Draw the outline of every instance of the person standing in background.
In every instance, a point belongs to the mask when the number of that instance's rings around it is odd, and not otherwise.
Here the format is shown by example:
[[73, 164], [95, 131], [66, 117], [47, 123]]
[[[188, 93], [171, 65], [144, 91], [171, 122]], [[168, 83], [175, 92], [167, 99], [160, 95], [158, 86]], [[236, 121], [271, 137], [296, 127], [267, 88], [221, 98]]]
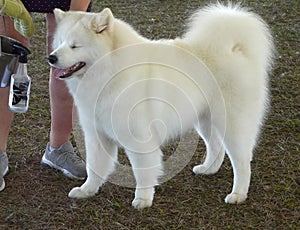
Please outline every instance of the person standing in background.
[[[82, 180], [86, 178], [86, 173], [85, 162], [78, 156], [74, 152], [73, 146], [69, 140], [72, 130], [72, 119], [73, 99], [69, 93], [64, 81], [61, 81], [55, 78], [60, 71], [51, 67], [50, 72], [49, 89], [50, 95], [51, 121], [50, 140], [46, 147], [41, 163], [61, 171], [68, 177]], [[51, 46], [56, 24], [53, 12], [54, 8], [59, 8], [63, 10], [85, 11], [88, 10], [91, 2], [90, 0], [64, 0], [58, 1], [50, 0], [22, 0], [23, 6], [30, 12], [46, 13], [47, 39], [47, 54], [50, 54], [52, 49]], [[8, 101], [9, 87], [4, 88], [0, 88], [0, 191], [4, 189], [5, 183], [3, 178], [8, 170], [8, 160], [6, 151], [9, 132], [13, 119], [13, 113], [8, 108]], [[29, 39], [23, 36], [15, 29], [13, 20], [8, 16], [1, 16], [3, 23], [0, 23], [0, 34], [14, 39], [29, 47]], [[17, 2], [20, 0], [9, 0]]]

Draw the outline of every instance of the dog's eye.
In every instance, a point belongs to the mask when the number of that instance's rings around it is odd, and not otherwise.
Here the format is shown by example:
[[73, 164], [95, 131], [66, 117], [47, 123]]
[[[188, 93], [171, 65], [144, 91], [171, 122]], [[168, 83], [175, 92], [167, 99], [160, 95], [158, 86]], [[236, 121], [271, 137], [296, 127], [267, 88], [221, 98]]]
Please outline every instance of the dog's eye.
[[74, 44], [73, 44], [69, 46], [71, 47], [69, 48], [74, 49], [79, 48], [83, 46], [76, 44], [78, 45]]

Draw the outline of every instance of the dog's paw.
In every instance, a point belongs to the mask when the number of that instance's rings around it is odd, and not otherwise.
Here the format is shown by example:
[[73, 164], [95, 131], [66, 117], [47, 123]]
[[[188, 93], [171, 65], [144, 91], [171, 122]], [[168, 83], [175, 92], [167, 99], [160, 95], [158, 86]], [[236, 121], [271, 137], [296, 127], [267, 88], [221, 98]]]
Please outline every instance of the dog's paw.
[[230, 193], [232, 194], [228, 194], [225, 199], [225, 203], [234, 204], [242, 203], [243, 202], [247, 199], [247, 195], [245, 194]]
[[69, 192], [68, 197], [71, 198], [81, 199], [90, 197], [94, 195], [95, 195], [95, 193], [91, 193], [84, 191], [79, 187], [76, 187], [74, 188]]
[[152, 200], [150, 199], [135, 198], [132, 203], [132, 206], [137, 209], [140, 210], [145, 208], [153, 206], [152, 205]]
[[198, 165], [193, 168], [193, 171], [196, 175], [203, 174], [207, 175], [216, 173], [218, 171], [216, 170], [212, 167], [206, 167], [206, 166], [202, 164], [203, 165]]

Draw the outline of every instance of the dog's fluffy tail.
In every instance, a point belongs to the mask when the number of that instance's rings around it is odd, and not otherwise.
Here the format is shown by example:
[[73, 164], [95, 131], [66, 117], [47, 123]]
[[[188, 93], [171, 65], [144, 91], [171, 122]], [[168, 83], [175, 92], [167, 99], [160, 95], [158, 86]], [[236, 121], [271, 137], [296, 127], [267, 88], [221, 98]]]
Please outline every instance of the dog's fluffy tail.
[[267, 72], [271, 69], [274, 48], [271, 34], [267, 25], [260, 16], [243, 8], [239, 5], [234, 5], [230, 4], [227, 6], [220, 4], [216, 4], [197, 11], [191, 18], [187, 33], [184, 35], [183, 39], [194, 48], [198, 47], [199, 54], [210, 61], [210, 59], [214, 62], [213, 66], [219, 63], [232, 65], [231, 61], [242, 60], [248, 60], [257, 68], [262, 71], [264, 76], [267, 76]]

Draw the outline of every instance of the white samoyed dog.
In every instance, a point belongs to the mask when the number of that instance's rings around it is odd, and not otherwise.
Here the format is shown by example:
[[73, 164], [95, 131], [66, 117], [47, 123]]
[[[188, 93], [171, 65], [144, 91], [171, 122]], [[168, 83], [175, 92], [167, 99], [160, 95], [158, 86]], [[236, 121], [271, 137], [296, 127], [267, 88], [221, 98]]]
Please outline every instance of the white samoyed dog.
[[257, 15], [237, 5], [229, 5], [215, 4], [199, 10], [190, 18], [186, 34], [173, 40], [150, 40], [140, 35], [127, 23], [114, 17], [110, 9], [106, 8], [101, 13], [65, 12], [58, 9], [54, 11], [57, 27], [53, 43], [53, 51], [48, 58], [50, 65], [61, 70], [60, 79], [65, 80], [77, 107], [79, 120], [83, 130], [86, 150], [87, 179], [83, 185], [72, 189], [68, 196], [72, 198], [85, 198], [95, 195], [114, 169], [117, 159], [117, 147], [124, 148], [132, 167], [136, 182], [135, 198], [131, 204], [138, 209], [152, 206], [154, 188], [163, 174], [161, 146], [168, 141], [180, 137], [190, 130], [195, 129], [205, 142], [207, 150], [205, 161], [192, 169], [195, 174], [212, 174], [218, 171], [223, 161], [226, 152], [232, 164], [234, 175], [232, 192], [226, 196], [225, 203], [242, 203], [247, 197], [251, 172], [250, 165], [260, 129], [268, 105], [268, 75], [272, 67], [273, 47], [272, 37], [266, 23]]

